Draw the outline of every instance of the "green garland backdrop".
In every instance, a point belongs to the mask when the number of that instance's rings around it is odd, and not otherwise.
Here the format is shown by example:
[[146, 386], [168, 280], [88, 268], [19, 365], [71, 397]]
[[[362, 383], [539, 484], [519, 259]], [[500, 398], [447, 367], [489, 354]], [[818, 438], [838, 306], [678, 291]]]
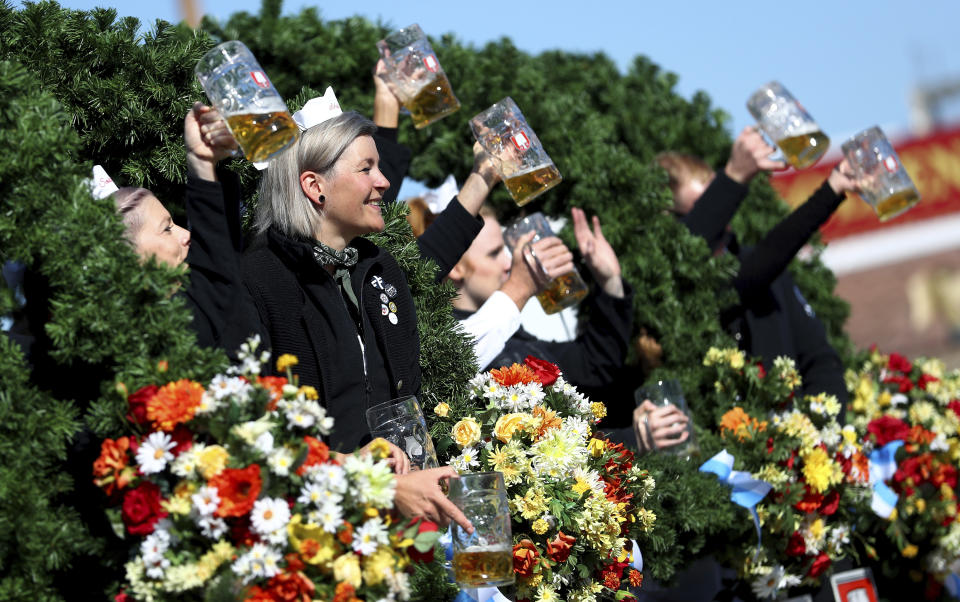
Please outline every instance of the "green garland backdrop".
[[[205, 20], [199, 31], [159, 21], [146, 27], [111, 10], [72, 11], [51, 2], [26, 3], [20, 9], [3, 0], [0, 15], [0, 260], [21, 260], [50, 290], [44, 312], [49, 348], [32, 372], [17, 347], [0, 340], [0, 451], [0, 599], [60, 599], [67, 572], [107, 550], [107, 539], [92, 535], [71, 506], [67, 493], [78, 488], [63, 464], [85, 429], [101, 436], [116, 432], [125, 408], [124, 394], [144, 384], [184, 377], [208, 379], [226, 364], [223, 352], [197, 349], [182, 302], [167, 293], [186, 276], [152, 263], [141, 265], [124, 241], [111, 202], [93, 202], [82, 183], [93, 163], [103, 164], [121, 185], [145, 185], [179, 215], [185, 174], [181, 121], [191, 103], [204, 97], [192, 74], [195, 61], [219, 40], [243, 39], [294, 110], [326, 85], [333, 85], [343, 106], [370, 114], [375, 42], [398, 24], [371, 23], [361, 18], [325, 22], [314, 9], [283, 16], [280, 0], [266, 0], [258, 14], [238, 13], [222, 23]], [[462, 111], [421, 131], [402, 121], [400, 139], [414, 150], [410, 176], [435, 186], [450, 172], [462, 183], [472, 164], [468, 118], [508, 94], [516, 100], [562, 172], [565, 181], [532, 207], [558, 216], [576, 205], [600, 216], [607, 237], [621, 257], [624, 276], [636, 289], [636, 321], [659, 340], [665, 353], [661, 372], [680, 378], [691, 393], [688, 401], [709, 421], [714, 416], [698, 393], [706, 348], [734, 345], [719, 325], [719, 311], [736, 298], [727, 283], [737, 267], [731, 257], [712, 257], [705, 245], [664, 212], [670, 201], [664, 173], [650, 163], [657, 152], [670, 149], [695, 153], [720, 167], [732, 142], [724, 114], [702, 92], [687, 100], [674, 92], [677, 77], [639, 56], [623, 75], [608, 57], [554, 51], [532, 56], [504, 38], [476, 49], [444, 34], [431, 40], [462, 104]], [[453, 326], [450, 285], [434, 285], [432, 268], [421, 261], [400, 204], [388, 210], [386, 231], [376, 237], [406, 269], [417, 304], [424, 374], [424, 406], [466, 404], [465, 383], [477, 370], [466, 339]], [[744, 522], [733, 505], [714, 503], [727, 495], [716, 479], [673, 457], [644, 458], [642, 462], [657, 476], [658, 521], [645, 554], [650, 574], [666, 579], [709, 546], [712, 537]], [[842, 330], [848, 308], [832, 294], [834, 277], [816, 258], [791, 268], [843, 356], [852, 349]], [[733, 226], [746, 241], [755, 240], [787, 212], [763, 177], [756, 181]], [[605, 400], [612, 409], [633, 407], [630, 392], [645, 375], [633, 369]], [[255, 202], [256, 171], [243, 161], [233, 161], [250, 204]], [[500, 186], [491, 199], [505, 219], [520, 212]], [[0, 314], [13, 310], [13, 296], [4, 294]]]

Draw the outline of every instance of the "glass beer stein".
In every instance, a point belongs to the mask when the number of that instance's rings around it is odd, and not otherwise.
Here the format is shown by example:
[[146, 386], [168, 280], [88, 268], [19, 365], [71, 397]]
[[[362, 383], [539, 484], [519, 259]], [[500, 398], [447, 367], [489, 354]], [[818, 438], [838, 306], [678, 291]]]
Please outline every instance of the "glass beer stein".
[[217, 46], [204, 55], [197, 63], [195, 72], [213, 107], [220, 112], [247, 159], [252, 162], [265, 161], [295, 141], [299, 135], [299, 129], [289, 113], [285, 103], [247, 47], [240, 41], [229, 41]]
[[434, 446], [430, 437], [425, 418], [416, 396], [407, 396], [388, 401], [369, 408], [366, 413], [367, 421], [373, 438], [381, 437], [401, 448], [411, 460], [412, 469], [426, 469], [438, 467], [439, 464]]
[[802, 106], [779, 82], [773, 81], [760, 88], [748, 99], [747, 107], [752, 116], [756, 119], [760, 128], [782, 151], [787, 162], [797, 169], [801, 169], [812, 166], [825, 154], [829, 146], [829, 139]]
[[470, 535], [456, 523], [451, 523], [454, 579], [462, 588], [494, 587], [513, 584], [515, 580], [513, 567], [511, 521], [507, 495], [502, 473], [495, 472], [461, 474], [458, 479], [449, 479], [449, 498], [464, 514], [474, 527], [474, 532]]
[[887, 221], [907, 211], [920, 201], [919, 193], [893, 147], [880, 128], [875, 126], [857, 134], [841, 145], [844, 155], [853, 169], [860, 188], [860, 195], [876, 212], [880, 221]]
[[544, 150], [539, 140], [512, 99], [507, 97], [471, 119], [470, 124], [476, 139], [492, 158], [493, 162], [507, 189], [518, 206], [523, 206], [561, 182], [562, 177], [555, 165]]
[[410, 112], [415, 128], [420, 129], [460, 109], [460, 102], [453, 93], [451, 85], [440, 64], [426, 36], [418, 25], [413, 25], [393, 32], [376, 44], [387, 69], [387, 80], [393, 84], [393, 90], [402, 104]]
[[[535, 235], [531, 243], [546, 237], [555, 236], [543, 213], [537, 212], [508, 225], [504, 233], [504, 238], [512, 253], [524, 253], [524, 257], [528, 265], [541, 282], [545, 281], [550, 277], [529, 245], [517, 249], [517, 241], [525, 234], [532, 231]], [[552, 280], [536, 296], [546, 314], [552, 314], [577, 304], [587, 296], [588, 287], [575, 267], [573, 270]]]

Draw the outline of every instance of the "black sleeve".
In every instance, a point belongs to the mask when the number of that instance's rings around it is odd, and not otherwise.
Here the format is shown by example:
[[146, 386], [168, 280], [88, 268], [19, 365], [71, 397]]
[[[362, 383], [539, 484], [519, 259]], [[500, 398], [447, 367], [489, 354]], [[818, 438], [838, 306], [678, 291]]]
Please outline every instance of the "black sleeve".
[[590, 297], [591, 309], [584, 330], [573, 342], [542, 342], [543, 347], [554, 357], [567, 379], [579, 388], [597, 388], [610, 384], [623, 364], [627, 354], [633, 322], [633, 289], [624, 281], [625, 296], [621, 300], [600, 291]]
[[844, 379], [844, 367], [837, 353], [828, 342], [825, 328], [809, 304], [791, 278], [789, 282], [790, 289], [787, 293], [788, 302], [784, 308], [788, 315], [796, 353], [797, 367], [802, 377], [802, 391], [804, 395], [815, 395], [821, 393], [826, 393], [836, 396], [841, 404], [841, 420], [844, 416], [844, 408], [848, 399], [848, 395]]
[[681, 220], [687, 227], [691, 233], [705, 239], [710, 249], [714, 249], [719, 244], [728, 225], [748, 192], [748, 188], [729, 178], [722, 169], [717, 171], [712, 181], [687, 215], [683, 216]]
[[397, 198], [402, 182], [408, 171], [411, 159], [411, 150], [397, 141], [397, 128], [387, 128], [380, 126], [373, 137], [379, 154], [379, 168], [390, 183], [390, 187], [383, 196], [386, 203], [394, 202]]
[[741, 257], [741, 266], [734, 280], [734, 285], [742, 299], [760, 290], [764, 290], [780, 275], [803, 245], [807, 243], [816, 230], [829, 218], [845, 198], [843, 194], [837, 195], [826, 180], [819, 189], [803, 204], [769, 231], [762, 241], [747, 254]]
[[455, 197], [417, 240], [421, 256], [434, 261], [438, 266], [436, 281], [440, 282], [445, 278], [470, 246], [483, 227], [483, 219], [470, 214]]
[[227, 208], [228, 204], [238, 205], [236, 198], [226, 201], [221, 183], [208, 181], [188, 176], [186, 191], [186, 210], [191, 233], [191, 242], [187, 260], [190, 269], [189, 284], [185, 292], [185, 297], [193, 315], [192, 326], [196, 333], [199, 343], [204, 346], [217, 346], [243, 289], [241, 281], [239, 262], [239, 209], [235, 207]]

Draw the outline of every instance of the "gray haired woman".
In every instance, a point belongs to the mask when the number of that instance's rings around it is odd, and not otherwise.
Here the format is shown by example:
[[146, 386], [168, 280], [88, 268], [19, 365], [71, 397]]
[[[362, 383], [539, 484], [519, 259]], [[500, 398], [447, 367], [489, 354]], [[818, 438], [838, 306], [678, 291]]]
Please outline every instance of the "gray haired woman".
[[[380, 170], [378, 152], [372, 136], [377, 126], [355, 112], [346, 112], [306, 129], [298, 141], [272, 158], [261, 184], [256, 220], [257, 239], [243, 257], [243, 278], [255, 306], [257, 331], [275, 355], [288, 353], [297, 356], [300, 384], [316, 387], [320, 400], [336, 423], [328, 442], [333, 450], [352, 451], [370, 439], [364, 411], [374, 404], [420, 391], [419, 340], [414, 302], [404, 275], [394, 257], [362, 236], [384, 230], [381, 202], [389, 183]], [[422, 516], [445, 525], [451, 518], [471, 529], [465, 517], [443, 494], [439, 481], [457, 476], [450, 467], [399, 474], [395, 504], [407, 516]]]

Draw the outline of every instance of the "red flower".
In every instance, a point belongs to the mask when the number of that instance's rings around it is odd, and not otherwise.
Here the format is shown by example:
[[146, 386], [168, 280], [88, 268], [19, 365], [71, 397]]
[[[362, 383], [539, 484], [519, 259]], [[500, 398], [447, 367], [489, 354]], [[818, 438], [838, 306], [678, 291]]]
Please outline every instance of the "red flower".
[[234, 469], [226, 468], [208, 481], [209, 486], [216, 488], [221, 499], [220, 504], [215, 513], [219, 517], [238, 517], [243, 516], [250, 512], [261, 491], [262, 483], [260, 475], [260, 466], [255, 463], [243, 469]]
[[834, 490], [827, 494], [819, 510], [820, 514], [826, 516], [830, 516], [836, 512], [839, 506], [840, 496], [838, 491]]
[[547, 556], [552, 560], [559, 563], [565, 562], [568, 558], [571, 552], [571, 548], [577, 539], [564, 533], [558, 530], [558, 535], [554, 540], [547, 543], [546, 550]]
[[758, 370], [758, 378], [762, 379], [766, 377], [766, 372], [762, 362], [757, 361], [756, 364], [755, 364]]
[[531, 540], [527, 539], [523, 539], [518, 544], [513, 547], [513, 552], [514, 572], [521, 577], [531, 577], [538, 561], [539, 553]]
[[949, 401], [948, 406], [955, 414], [960, 419], [960, 400], [955, 400]]
[[906, 393], [913, 389], [913, 382], [906, 376], [896, 375], [887, 376], [883, 381], [885, 383], [897, 384], [900, 393]]
[[928, 384], [932, 382], [938, 382], [939, 380], [938, 378], [924, 373], [917, 379], [917, 386], [922, 390], [926, 390]]
[[785, 553], [789, 556], [797, 557], [805, 555], [806, 551], [806, 545], [802, 534], [798, 531], [794, 531], [789, 540]]
[[830, 557], [822, 551], [814, 560], [806, 575], [812, 578], [816, 578], [826, 571], [830, 567], [831, 561]]
[[635, 588], [642, 586], [643, 580], [643, 575], [641, 572], [634, 569], [631, 569], [628, 576], [629, 581], [631, 586]]
[[182, 453], [188, 451], [192, 447], [193, 441], [193, 433], [185, 426], [181, 424], [176, 427], [171, 434], [172, 441], [177, 445], [172, 449], [173, 456], [178, 456]]
[[252, 532], [248, 515], [237, 519], [228, 519], [228, 524], [230, 528], [230, 536], [235, 545], [239, 547], [250, 547], [259, 541], [259, 537]]
[[892, 353], [889, 359], [887, 368], [892, 371], [900, 372], [907, 375], [912, 369], [912, 365], [910, 361], [903, 356], [896, 353]]
[[296, 469], [296, 474], [301, 477], [306, 471], [308, 467], [327, 462], [330, 460], [329, 448], [326, 444], [319, 440], [309, 436], [305, 436], [304, 439], [308, 447], [308, 452], [306, 458], [301, 466]]
[[128, 413], [126, 417], [129, 421], [138, 424], [145, 424], [150, 421], [147, 417], [147, 403], [159, 390], [158, 386], [151, 384], [139, 389], [128, 397]]
[[556, 365], [541, 359], [529, 355], [525, 358], [524, 363], [535, 372], [538, 379], [543, 386], [549, 386], [553, 384], [561, 374], [560, 368]]
[[805, 513], [811, 513], [818, 510], [823, 502], [824, 498], [822, 494], [812, 491], [808, 486], [804, 485], [806, 491], [802, 499], [794, 504], [794, 507], [798, 510]]
[[161, 509], [161, 497], [159, 487], [152, 482], [146, 481], [125, 493], [122, 505], [122, 519], [129, 533], [135, 535], [147, 535], [153, 532], [156, 522], [168, 514]]
[[617, 591], [620, 586], [620, 580], [614, 573], [610, 572], [604, 572], [603, 575], [603, 580], [604, 586], [612, 590]]
[[909, 426], [901, 420], [890, 416], [883, 416], [873, 420], [867, 425], [867, 430], [874, 435], [877, 446], [882, 446], [892, 441], [899, 440], [905, 440], [909, 433]]
[[132, 598], [127, 594], [123, 588], [114, 597], [114, 602], [132, 602]]
[[[411, 545], [407, 548], [407, 553], [412, 562], [425, 564], [432, 562], [434, 558], [434, 550], [432, 546], [427, 552], [421, 552], [417, 550], [415, 546]], [[417, 532], [418, 535], [425, 532], [434, 532], [438, 530], [438, 525], [431, 521], [419, 517], [411, 520], [407, 527], [411, 526], [419, 520]]]

